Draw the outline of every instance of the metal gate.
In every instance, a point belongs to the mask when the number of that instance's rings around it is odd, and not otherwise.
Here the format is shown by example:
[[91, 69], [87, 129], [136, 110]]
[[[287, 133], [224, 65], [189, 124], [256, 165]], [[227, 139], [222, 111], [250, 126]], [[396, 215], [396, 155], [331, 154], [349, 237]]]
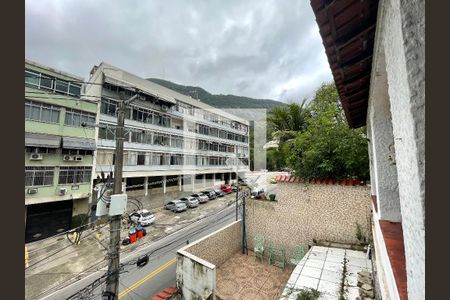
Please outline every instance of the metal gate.
[[73, 205], [73, 201], [69, 200], [70, 201], [62, 201], [38, 204], [30, 205], [27, 206], [27, 214], [25, 238], [26, 243], [46, 238], [61, 232], [67, 231], [71, 227]]

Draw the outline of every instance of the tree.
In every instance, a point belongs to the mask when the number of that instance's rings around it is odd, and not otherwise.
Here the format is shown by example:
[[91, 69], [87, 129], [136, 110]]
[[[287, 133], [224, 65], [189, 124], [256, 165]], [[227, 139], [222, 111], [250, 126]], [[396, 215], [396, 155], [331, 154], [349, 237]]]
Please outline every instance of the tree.
[[307, 109], [306, 98], [300, 104], [296, 103], [291, 103], [286, 106], [275, 107], [269, 112], [267, 120], [268, 129], [267, 134], [268, 140], [273, 139], [278, 139], [279, 143], [279, 148], [271, 148], [267, 150], [267, 168], [270, 170], [279, 170], [286, 167], [286, 160], [288, 153], [288, 145], [289, 141], [295, 139], [299, 133], [303, 132], [307, 127], [306, 121], [308, 112]]
[[307, 122], [306, 124], [307, 111], [306, 98], [300, 104], [296, 103], [291, 103], [286, 106], [281, 106], [275, 107], [269, 112], [267, 120], [268, 122], [268, 131], [272, 138], [278, 138], [282, 143], [288, 140], [296, 137], [299, 132], [303, 132], [306, 128]]
[[365, 134], [365, 128], [351, 129], [347, 125], [344, 113], [340, 104], [338, 93], [334, 84], [323, 84], [316, 92], [314, 98], [308, 107], [308, 114], [306, 114], [306, 130], [300, 133], [292, 140], [288, 141], [287, 165], [293, 169], [297, 175], [307, 179], [318, 178], [333, 178], [338, 179], [352, 177], [356, 177], [362, 179], [368, 179], [369, 175], [367, 141]]

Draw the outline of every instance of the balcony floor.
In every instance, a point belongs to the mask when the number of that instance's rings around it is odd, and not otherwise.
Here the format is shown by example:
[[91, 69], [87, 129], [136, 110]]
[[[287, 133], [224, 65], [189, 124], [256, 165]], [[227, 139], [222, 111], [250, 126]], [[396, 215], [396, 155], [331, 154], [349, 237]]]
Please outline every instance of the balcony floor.
[[287, 282], [292, 271], [292, 268], [287, 266], [284, 270], [275, 266], [269, 265], [267, 261], [261, 262], [256, 259], [253, 252], [249, 250], [248, 255], [243, 255], [239, 251], [217, 269], [217, 281], [216, 295], [221, 299], [231, 299], [242, 300], [246, 299], [253, 300], [257, 299], [266, 300], [279, 298]]

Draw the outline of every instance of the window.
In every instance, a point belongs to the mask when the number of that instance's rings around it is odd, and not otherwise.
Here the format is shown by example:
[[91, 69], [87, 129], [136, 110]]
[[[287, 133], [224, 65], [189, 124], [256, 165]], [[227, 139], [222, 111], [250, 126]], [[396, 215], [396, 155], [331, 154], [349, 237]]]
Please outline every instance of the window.
[[140, 122], [147, 123], [151, 124], [153, 121], [153, 114], [152, 112], [148, 110], [135, 107], [133, 107], [131, 118], [133, 120]]
[[81, 155], [85, 156], [86, 155], [92, 155], [93, 153], [93, 151], [91, 150], [73, 149], [62, 149], [62, 154], [65, 155]]
[[65, 114], [65, 125], [81, 127], [84, 124], [95, 124], [96, 120], [96, 115], [92, 113], [82, 111], [78, 110], [72, 109], [67, 108]]
[[49, 186], [53, 185], [54, 169], [54, 167], [25, 167], [25, 186]]
[[81, 93], [81, 85], [73, 84], [74, 83], [69, 83], [69, 94], [74, 96], [78, 96], [79, 97]]
[[60, 107], [43, 103], [27, 100], [25, 100], [25, 119], [30, 120], [48, 123], [59, 123]]
[[46, 76], [42, 74], [41, 73], [40, 82], [40, 88], [43, 89], [53, 90], [53, 85], [54, 79], [50, 77]]
[[115, 126], [108, 125], [104, 124], [100, 124], [106, 127], [100, 127], [99, 129], [98, 138], [101, 139], [111, 140], [115, 140]]
[[92, 167], [84, 166], [80, 166], [82, 167], [60, 167], [59, 178], [58, 184], [70, 184], [89, 183], [91, 179], [92, 171]]
[[147, 154], [143, 153], [138, 153], [137, 158], [137, 165], [145, 165], [145, 155]]
[[31, 71], [25, 70], [25, 83], [32, 86], [39, 87], [40, 74]]
[[138, 143], [143, 143], [143, 139], [145, 131], [136, 129], [132, 129], [130, 130], [131, 136], [131, 142]]
[[[114, 152], [100, 150], [97, 152], [96, 163], [96, 164], [101, 165], [112, 165], [114, 164], [113, 157]], [[124, 158], [124, 162], [126, 161]]]
[[41, 89], [45, 89], [53, 92], [61, 94], [74, 96], [79, 97], [81, 92], [81, 84], [74, 83], [37, 72], [29, 70], [25, 70], [25, 84], [31, 86]]
[[25, 149], [26, 153], [33, 153], [50, 154], [54, 154], [58, 151], [57, 150], [56, 148], [52, 148], [36, 147], [32, 147], [26, 146]]
[[57, 92], [68, 93], [68, 89], [69, 83], [65, 81], [58, 79], [56, 79], [55, 84], [55, 91]]
[[117, 102], [113, 100], [104, 98], [102, 98], [101, 102], [100, 113], [112, 116], [116, 116], [117, 104]]

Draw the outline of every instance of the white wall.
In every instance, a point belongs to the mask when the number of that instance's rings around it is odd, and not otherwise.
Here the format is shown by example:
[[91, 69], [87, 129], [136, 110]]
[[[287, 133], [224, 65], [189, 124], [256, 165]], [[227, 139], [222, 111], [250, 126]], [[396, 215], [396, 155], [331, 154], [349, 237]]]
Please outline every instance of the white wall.
[[208, 297], [214, 293], [216, 285], [216, 266], [193, 255], [180, 249], [177, 253], [177, 265], [176, 276], [177, 286], [181, 291], [184, 300], [193, 300], [208, 299]]
[[[381, 0], [379, 11], [373, 65], [377, 67], [377, 61], [381, 55], [384, 47], [390, 108], [392, 116], [392, 129], [395, 147], [395, 158], [398, 180], [398, 192], [400, 201], [401, 217], [405, 247], [408, 299], [425, 299], [425, 291], [425, 185], [424, 162], [425, 150], [424, 146], [425, 102], [424, 51], [425, 1], [389, 0]], [[375, 110], [368, 117], [374, 131], [373, 125], [374, 117], [377, 113], [373, 104], [373, 94], [371, 89], [371, 98], [369, 102], [369, 110]], [[381, 172], [384, 170], [375, 164], [373, 172]], [[372, 70], [372, 79], [377, 76], [378, 70]], [[378, 202], [383, 201], [378, 197]]]

